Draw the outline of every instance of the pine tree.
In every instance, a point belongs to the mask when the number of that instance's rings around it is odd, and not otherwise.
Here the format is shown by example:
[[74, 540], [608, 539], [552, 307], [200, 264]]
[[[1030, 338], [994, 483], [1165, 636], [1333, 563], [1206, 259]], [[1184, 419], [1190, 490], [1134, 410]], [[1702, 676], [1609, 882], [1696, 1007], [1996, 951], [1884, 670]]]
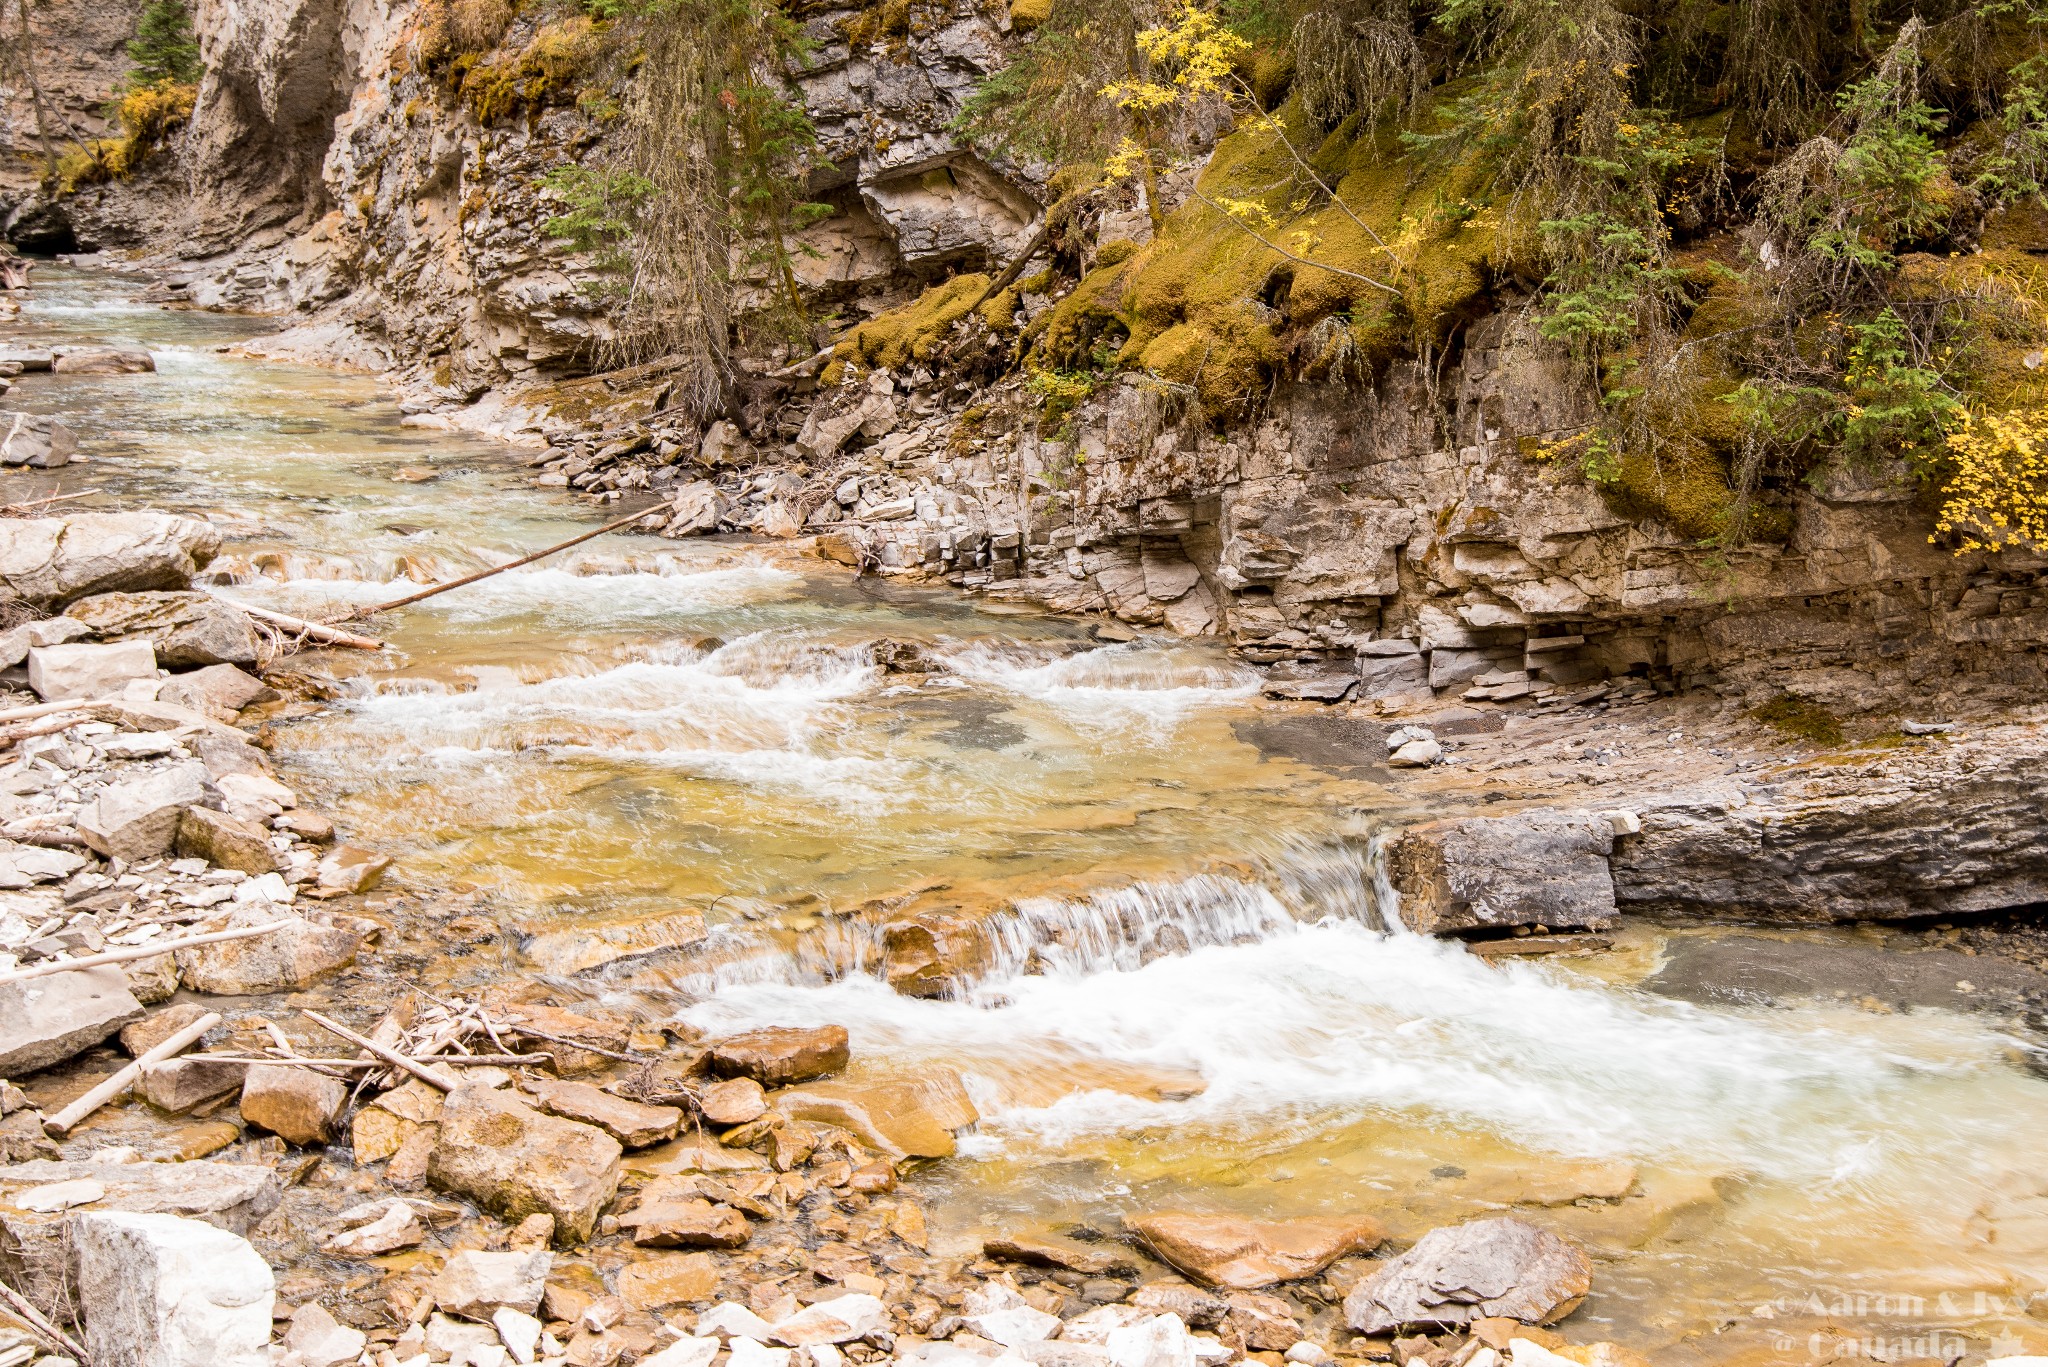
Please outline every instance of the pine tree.
[[189, 12], [182, 0], [151, 0], [140, 16], [135, 37], [128, 45], [128, 52], [134, 67], [130, 75], [130, 84], [139, 87], [166, 84], [196, 85], [202, 71], [199, 46], [192, 31]]

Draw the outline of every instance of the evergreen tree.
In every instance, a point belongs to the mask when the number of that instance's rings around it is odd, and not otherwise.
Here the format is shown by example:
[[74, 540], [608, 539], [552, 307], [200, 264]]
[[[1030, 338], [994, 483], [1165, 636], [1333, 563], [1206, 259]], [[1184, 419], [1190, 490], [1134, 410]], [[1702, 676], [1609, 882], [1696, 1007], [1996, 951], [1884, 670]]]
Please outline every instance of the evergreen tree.
[[130, 85], [141, 87], [168, 84], [196, 84], [202, 72], [199, 46], [192, 31], [189, 13], [183, 0], [151, 0], [140, 16], [135, 37], [128, 45], [128, 52], [134, 67], [130, 75]]

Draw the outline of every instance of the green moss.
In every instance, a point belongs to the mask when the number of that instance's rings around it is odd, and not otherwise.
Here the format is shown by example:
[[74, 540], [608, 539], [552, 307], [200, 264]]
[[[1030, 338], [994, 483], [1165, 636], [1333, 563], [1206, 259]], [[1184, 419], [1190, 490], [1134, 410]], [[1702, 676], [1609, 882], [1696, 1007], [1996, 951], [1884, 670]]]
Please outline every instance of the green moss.
[[1022, 34], [1042, 26], [1051, 16], [1053, 5], [1051, 0], [1012, 0], [1008, 10], [1013, 31]]
[[1750, 711], [1750, 716], [1787, 736], [1827, 747], [1839, 746], [1845, 741], [1841, 722], [1831, 711], [1817, 703], [1788, 694], [1778, 697]]
[[1274, 109], [1285, 99], [1295, 76], [1295, 56], [1291, 44], [1261, 49], [1253, 61], [1250, 82], [1255, 97], [1263, 109]]
[[[1425, 168], [1405, 154], [1391, 130], [1363, 139], [1355, 119], [1319, 142], [1292, 101], [1274, 115], [1297, 147], [1312, 148], [1311, 160], [1343, 201], [1297, 212], [1302, 177], [1293, 155], [1270, 126], [1247, 126], [1221, 140], [1197, 184], [1201, 192], [1168, 217], [1162, 233], [1141, 249], [1105, 243], [1093, 271], [1032, 330], [1034, 362], [1042, 369], [1069, 370], [1088, 366], [1102, 339], [1120, 328], [1125, 335], [1118, 360], [1196, 388], [1206, 417], [1216, 424], [1242, 418], [1271, 383], [1287, 352], [1281, 334], [1301, 332], [1332, 316], [1344, 319], [1346, 374], [1369, 377], [1392, 358], [1440, 344], [1460, 322], [1481, 311], [1491, 281], [1499, 270], [1528, 268], [1508, 247], [1521, 239], [1501, 231], [1495, 215], [1467, 197], [1478, 174], [1470, 167]], [[1252, 217], [1226, 215], [1202, 198], [1256, 203]], [[1319, 264], [1303, 265], [1262, 242], [1262, 238]]]
[[479, 124], [489, 125], [522, 112], [535, 112], [550, 106], [576, 104], [584, 74], [593, 64], [597, 47], [594, 24], [588, 17], [576, 16], [543, 26], [523, 51], [506, 61], [488, 62], [458, 58], [450, 70], [460, 72], [456, 89]]
[[826, 384], [836, 384], [850, 361], [871, 368], [894, 368], [916, 360], [928, 360], [947, 332], [971, 310], [992, 281], [986, 274], [960, 275], [931, 288], [914, 301], [861, 324], [837, 345], [833, 360], [822, 377]]
[[1101, 245], [1096, 254], [1096, 265], [1101, 266], [1115, 265], [1128, 260], [1140, 250], [1137, 244], [1126, 239], [1117, 239]]

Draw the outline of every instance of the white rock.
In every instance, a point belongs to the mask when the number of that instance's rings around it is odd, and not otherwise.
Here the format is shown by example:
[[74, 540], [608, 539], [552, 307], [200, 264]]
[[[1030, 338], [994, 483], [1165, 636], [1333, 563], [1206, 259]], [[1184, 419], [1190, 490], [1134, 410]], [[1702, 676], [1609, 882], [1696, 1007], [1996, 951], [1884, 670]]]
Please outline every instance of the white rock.
[[1642, 829], [1641, 819], [1635, 812], [1624, 809], [1612, 809], [1598, 814], [1610, 823], [1614, 834], [1618, 836], [1639, 834]]
[[1028, 1304], [1014, 1286], [1002, 1281], [991, 1281], [963, 1295], [962, 1318], [970, 1318], [1002, 1310], [1024, 1307]]
[[846, 1342], [889, 1331], [890, 1322], [887, 1309], [878, 1298], [868, 1294], [852, 1293], [811, 1305], [774, 1325], [771, 1334], [776, 1341], [793, 1346]]
[[286, 1354], [279, 1367], [340, 1367], [355, 1360], [362, 1352], [368, 1337], [361, 1331], [342, 1325], [319, 1303], [309, 1301], [294, 1312], [283, 1341]]
[[[1510, 1338], [1508, 1350], [1509, 1362], [1515, 1367], [1569, 1367], [1572, 1361], [1526, 1338]], [[2048, 1367], [2048, 1359], [2034, 1359], [2033, 1361]]]
[[1434, 740], [1418, 740], [1409, 741], [1391, 754], [1388, 760], [1390, 767], [1426, 767], [1441, 760], [1443, 753], [1441, 745]]
[[741, 1337], [732, 1339], [726, 1367], [790, 1367], [792, 1350], [788, 1348], [770, 1348], [750, 1338]]
[[982, 1336], [1006, 1347], [1014, 1348], [1026, 1343], [1040, 1342], [1049, 1338], [1061, 1325], [1058, 1317], [1025, 1305], [1021, 1305], [966, 1318], [965, 1322]]
[[[427, 1231], [416, 1211], [402, 1198], [370, 1204], [369, 1209], [376, 1212], [372, 1217], [327, 1238], [321, 1245], [324, 1251], [341, 1256], [358, 1257], [378, 1256], [424, 1243]], [[364, 1208], [343, 1212], [341, 1219], [345, 1225], [360, 1211], [368, 1213]]]
[[714, 1337], [696, 1337], [686, 1336], [650, 1356], [640, 1360], [638, 1367], [708, 1367], [721, 1349], [720, 1340]]
[[271, 1269], [245, 1239], [201, 1221], [160, 1214], [93, 1212], [71, 1217], [72, 1243], [78, 1262], [78, 1298], [85, 1315], [85, 1345], [96, 1367], [270, 1367], [269, 1346], [274, 1285]]
[[553, 1260], [552, 1253], [544, 1249], [512, 1252], [462, 1250], [450, 1255], [432, 1286], [436, 1308], [473, 1319], [488, 1319], [496, 1308], [506, 1305], [529, 1314], [538, 1307]]
[[1304, 1339], [1296, 1342], [1284, 1354], [1285, 1360], [1307, 1367], [1315, 1367], [1333, 1360], [1332, 1356], [1326, 1348], [1310, 1340]]
[[1136, 1306], [1110, 1303], [1088, 1311], [1063, 1324], [1059, 1336], [1061, 1341], [1101, 1346], [1106, 1344], [1111, 1332], [1143, 1323], [1152, 1317], [1151, 1313]]
[[1236, 1351], [1212, 1335], [1190, 1334], [1189, 1340], [1192, 1345], [1197, 1362], [1209, 1367], [1218, 1367], [1233, 1360], [1237, 1355]]
[[295, 793], [287, 786], [265, 775], [254, 773], [228, 773], [220, 776], [216, 783], [222, 794], [229, 802], [252, 807], [274, 806], [280, 811], [296, 807], [298, 803]]
[[830, 1344], [812, 1344], [803, 1349], [801, 1356], [809, 1357], [809, 1367], [844, 1367], [846, 1357], [837, 1347]]
[[532, 1315], [504, 1305], [492, 1314], [491, 1321], [502, 1343], [514, 1362], [524, 1365], [533, 1363], [537, 1358], [543, 1322]]
[[428, 1356], [439, 1361], [452, 1361], [459, 1355], [465, 1358], [474, 1350], [484, 1348], [503, 1350], [494, 1327], [460, 1321], [436, 1312], [429, 1319], [423, 1338], [423, 1347]]
[[101, 698], [118, 695], [130, 680], [155, 680], [157, 667], [153, 644], [146, 639], [105, 644], [65, 644], [33, 648], [28, 653], [29, 686], [46, 701]]
[[1393, 729], [1385, 736], [1385, 744], [1390, 752], [1397, 750], [1413, 741], [1429, 741], [1435, 739], [1433, 731], [1428, 728], [1414, 725], [1404, 725]]
[[1138, 1324], [1110, 1331], [1105, 1343], [1114, 1367], [1197, 1367], [1196, 1347], [1179, 1316], [1169, 1313], [1152, 1317]]
[[699, 1336], [715, 1336], [722, 1339], [744, 1339], [765, 1342], [775, 1334], [773, 1326], [746, 1307], [730, 1302], [722, 1302], [699, 1316], [694, 1329]]

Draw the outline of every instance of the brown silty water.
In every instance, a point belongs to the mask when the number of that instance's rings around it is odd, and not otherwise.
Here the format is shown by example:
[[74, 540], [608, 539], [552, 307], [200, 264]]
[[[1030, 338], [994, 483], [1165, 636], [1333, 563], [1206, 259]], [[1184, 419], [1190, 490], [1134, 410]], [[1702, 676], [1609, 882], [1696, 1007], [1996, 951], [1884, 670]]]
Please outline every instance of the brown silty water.
[[[1172, 1206], [1274, 1215], [1367, 1212], [1407, 1240], [1436, 1225], [1508, 1208], [1585, 1240], [1597, 1256], [1593, 1296], [1564, 1328], [1573, 1339], [1611, 1338], [1667, 1361], [2048, 1351], [2048, 1330], [2027, 1312], [2048, 1285], [2048, 1086], [2030, 1070], [2035, 1035], [2021, 1018], [1851, 990], [1902, 959], [1885, 937], [1815, 932], [1773, 937], [1639, 926], [1594, 958], [1493, 966], [1452, 945], [1391, 931], [1371, 834], [1402, 799], [1350, 770], [1330, 772], [1251, 742], [1285, 707], [1258, 700], [1254, 676], [1213, 647], [1153, 641], [1102, 647], [1073, 622], [981, 611], [945, 593], [860, 579], [768, 546], [613, 537], [378, 621], [394, 652], [353, 662], [348, 697], [279, 729], [285, 776], [359, 841], [397, 855], [402, 886], [473, 889], [510, 933], [508, 950], [438, 966], [438, 977], [542, 973], [710, 1028], [837, 1021], [851, 1029], [860, 1073], [960, 1072], [983, 1117], [958, 1156], [923, 1173], [937, 1250], [970, 1248], [991, 1228], [1115, 1229], [1118, 1214]], [[16, 331], [22, 339], [140, 342], [158, 356], [155, 376], [29, 378], [8, 402], [69, 420], [94, 461], [50, 476], [9, 475], [10, 497], [98, 487], [84, 505], [145, 503], [213, 518], [231, 546], [213, 574], [224, 594], [310, 616], [504, 560], [575, 534], [599, 515], [531, 487], [515, 450], [409, 426], [372, 380], [224, 354], [261, 323], [149, 308], [119, 279], [46, 269]], [[949, 998], [912, 999], [882, 980], [879, 924], [907, 910], [945, 911], [980, 926], [971, 970]], [[921, 642], [950, 672], [920, 682], [878, 669], [868, 644], [881, 636]], [[1915, 972], [1961, 979], [1974, 961], [1915, 954]], [[1765, 988], [1741, 993], [1761, 953], [1779, 966]]]

